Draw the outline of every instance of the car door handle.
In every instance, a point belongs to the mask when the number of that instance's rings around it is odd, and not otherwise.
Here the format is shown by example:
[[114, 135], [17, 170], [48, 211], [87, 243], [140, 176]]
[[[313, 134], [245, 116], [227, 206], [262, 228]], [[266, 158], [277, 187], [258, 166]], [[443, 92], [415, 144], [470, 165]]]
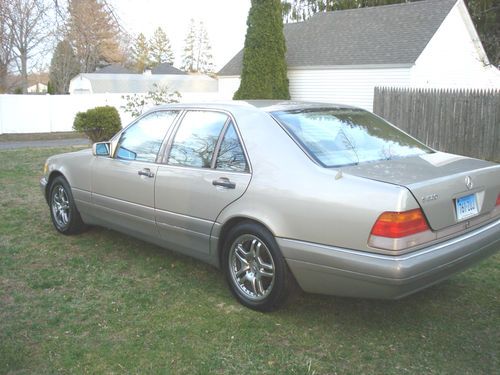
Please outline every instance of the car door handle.
[[234, 189], [236, 186], [236, 184], [225, 177], [222, 177], [218, 179], [212, 181], [212, 184], [215, 186], [221, 186], [230, 189]]
[[144, 168], [144, 169], [138, 171], [138, 175], [143, 176], [149, 177], [150, 178], [154, 177], [154, 173], [148, 168]]

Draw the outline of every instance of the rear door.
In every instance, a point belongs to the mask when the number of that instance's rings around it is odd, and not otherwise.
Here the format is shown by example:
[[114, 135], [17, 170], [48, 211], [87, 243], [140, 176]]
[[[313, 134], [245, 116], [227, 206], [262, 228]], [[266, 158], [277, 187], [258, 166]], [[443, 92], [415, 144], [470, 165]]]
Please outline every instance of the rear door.
[[124, 130], [121, 134], [113, 157], [107, 157], [95, 156], [92, 167], [92, 202], [100, 220], [104, 221], [111, 227], [129, 231], [137, 235], [158, 237], [158, 233], [156, 229], [154, 211], [154, 186], [158, 165], [157, 160], [158, 154], [166, 134], [179, 111], [157, 111], [144, 116]]
[[246, 189], [251, 179], [249, 164], [234, 121], [227, 113], [203, 110], [193, 110], [186, 112], [166, 152], [164, 162], [158, 169], [155, 185], [155, 203], [157, 223], [162, 239], [177, 249], [186, 253], [209, 253], [209, 240], [212, 227], [219, 213], [229, 204], [240, 197]]

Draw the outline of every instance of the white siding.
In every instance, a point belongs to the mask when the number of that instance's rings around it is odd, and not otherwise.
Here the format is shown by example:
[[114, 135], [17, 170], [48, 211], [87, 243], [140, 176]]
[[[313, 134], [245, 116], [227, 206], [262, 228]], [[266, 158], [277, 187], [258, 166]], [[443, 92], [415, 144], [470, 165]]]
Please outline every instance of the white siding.
[[463, 1], [459, 1], [452, 9], [436, 33], [417, 60], [411, 72], [411, 85], [415, 87], [462, 87], [500, 87], [500, 74], [496, 68], [485, 66], [485, 56], [481, 46], [478, 42], [478, 38]]
[[408, 86], [410, 81], [410, 68], [373, 68], [371, 69], [339, 69], [317, 70], [290, 70], [288, 73], [291, 98], [294, 100], [317, 101], [358, 106], [371, 111], [373, 107], [374, 86], [388, 86], [397, 87]]
[[240, 76], [225, 76], [219, 78], [219, 95], [220, 99], [225, 100], [230, 100], [233, 98], [234, 94], [238, 89], [240, 84]]

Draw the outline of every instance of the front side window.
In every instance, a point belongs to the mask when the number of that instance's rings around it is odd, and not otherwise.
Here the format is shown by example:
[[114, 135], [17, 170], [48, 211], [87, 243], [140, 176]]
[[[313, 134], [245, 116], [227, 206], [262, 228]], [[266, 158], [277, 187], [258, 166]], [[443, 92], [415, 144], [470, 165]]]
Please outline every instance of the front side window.
[[272, 114], [304, 148], [312, 157], [325, 167], [333, 167], [359, 164], [359, 163], [400, 158], [423, 154], [433, 151], [388, 123], [367, 111], [359, 109], [342, 108], [338, 109], [326, 108], [328, 109], [308, 109], [276, 112]]
[[169, 164], [174, 165], [202, 168], [210, 168], [215, 148], [221, 132], [228, 118], [226, 114], [216, 112], [200, 111], [191, 111], [185, 115], [175, 136], [171, 149], [168, 161]]
[[215, 164], [216, 169], [239, 172], [248, 172], [248, 167], [242, 147], [232, 122], [230, 122], [228, 126], [220, 146], [218, 156]]
[[140, 119], [124, 131], [120, 137], [115, 157], [119, 159], [151, 162], [155, 162], [160, 148], [167, 131], [173, 122], [178, 112], [179, 111], [159, 111], [150, 114]]

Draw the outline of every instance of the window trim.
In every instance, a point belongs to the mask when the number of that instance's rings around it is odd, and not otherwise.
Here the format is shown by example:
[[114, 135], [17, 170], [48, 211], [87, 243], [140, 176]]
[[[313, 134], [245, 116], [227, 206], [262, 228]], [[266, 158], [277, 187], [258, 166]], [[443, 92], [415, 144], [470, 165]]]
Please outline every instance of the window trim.
[[[177, 118], [174, 126], [165, 145], [164, 152], [158, 163], [166, 166], [180, 168], [189, 168], [189, 169], [218, 171], [226, 173], [237, 173], [252, 174], [252, 168], [248, 154], [236, 121], [233, 115], [228, 111], [220, 109], [197, 107], [187, 107], [182, 110], [182, 114]], [[172, 147], [178, 130], [182, 124], [185, 117], [188, 112], [212, 112], [226, 114], [228, 117], [219, 135], [212, 157], [210, 168], [199, 167], [183, 165], [173, 165], [168, 163]], [[243, 151], [246, 163], [248, 167], [248, 171], [233, 171], [219, 170], [215, 168], [215, 164], [223, 138], [227, 130], [228, 124], [232, 122], [239, 141]]]
[[231, 119], [232, 118], [228, 117], [219, 135], [212, 157], [210, 169], [214, 169], [215, 170], [216, 161], [218, 157], [221, 145], [230, 123], [231, 123]]
[[[373, 161], [367, 161], [359, 163], [355, 163], [329, 166], [320, 161], [312, 151], [297, 137], [288, 130], [287, 126], [280, 121], [276, 114], [281, 112], [286, 113], [295, 111], [295, 109], [290, 110], [281, 110], [269, 112], [270, 116], [297, 145], [313, 163], [323, 168], [337, 170], [341, 168], [366, 163], [370, 163]], [[351, 109], [360, 110], [368, 113], [383, 121], [396, 130], [404, 134], [429, 150], [429, 153], [435, 153], [436, 151], [424, 143], [388, 121], [382, 117], [374, 113], [361, 108], [351, 107], [320, 107], [311, 109], [312, 111], [333, 110], [338, 110]]]
[[[245, 154], [241, 140], [237, 131], [236, 126], [233, 121], [229, 119], [222, 130], [221, 135], [219, 139], [215, 149], [214, 156], [212, 159], [212, 164], [211, 169], [227, 172], [244, 173], [249, 173], [250, 169], [248, 161]], [[242, 149], [245, 160], [246, 170], [242, 171], [237, 171], [222, 169], [218, 169], [216, 166], [218, 157], [219, 159], [220, 148], [231, 125], [232, 125], [235, 130], [236, 136]]]
[[[111, 143], [116, 141], [116, 145], [114, 148], [114, 153], [110, 157], [111, 159], [116, 160], [123, 162], [137, 162], [153, 164], [158, 164], [160, 156], [164, 147], [166, 141], [170, 135], [171, 131], [176, 125], [180, 116], [183, 111], [182, 109], [174, 108], [171, 109], [164, 108], [160, 109], [156, 109], [148, 111], [144, 113], [135, 119], [131, 122], [119, 132], [114, 135], [110, 140]], [[125, 159], [118, 158], [117, 155], [120, 144], [119, 143], [123, 133], [125, 133], [130, 128], [135, 125], [140, 121], [150, 115], [156, 114], [160, 112], [174, 112], [175, 114], [174, 118], [172, 122], [169, 126], [161, 142], [161, 144], [154, 161], [133, 160]]]

